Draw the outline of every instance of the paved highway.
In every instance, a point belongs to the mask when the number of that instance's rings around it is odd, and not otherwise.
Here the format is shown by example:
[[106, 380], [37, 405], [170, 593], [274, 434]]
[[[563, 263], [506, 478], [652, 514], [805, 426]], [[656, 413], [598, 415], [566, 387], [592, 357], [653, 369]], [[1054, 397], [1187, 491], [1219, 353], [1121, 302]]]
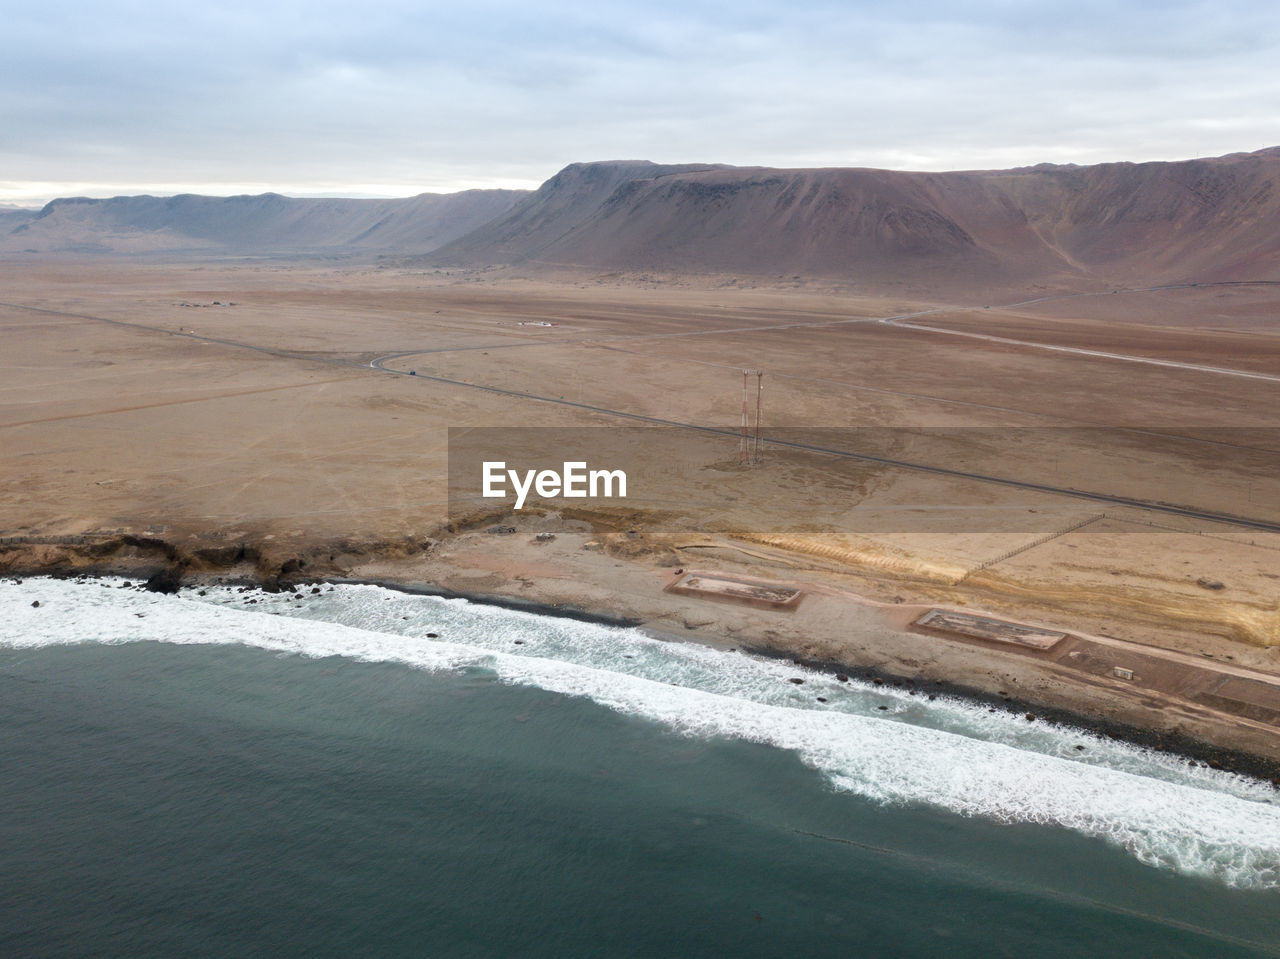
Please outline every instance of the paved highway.
[[[773, 448], [812, 452], [943, 476], [1068, 497], [1108, 505], [1130, 507], [1159, 513], [1215, 522], [1253, 530], [1280, 533], [1280, 522], [1232, 515], [1208, 510], [1157, 503], [1126, 497], [1050, 485], [920, 463], [814, 444], [766, 437], [762, 441]], [[737, 429], [713, 427], [604, 407], [567, 399], [458, 380], [441, 376], [391, 368], [384, 365], [388, 361], [408, 354], [391, 354], [375, 360], [370, 364], [374, 369], [431, 382], [481, 391], [527, 401], [551, 404], [646, 424], [676, 428], [737, 439], [741, 435]]]
[[[586, 403], [389, 367], [386, 363], [431, 351], [404, 351], [383, 355], [367, 364], [261, 346], [230, 339], [78, 313], [0, 302], [0, 306], [36, 313], [98, 322], [130, 329], [175, 336], [280, 357], [349, 368], [371, 368], [377, 371], [516, 399], [566, 407], [623, 420], [738, 438], [737, 429], [712, 427], [620, 410]], [[773, 448], [806, 451], [938, 475], [1073, 498], [1107, 505], [1122, 506], [1260, 531], [1280, 533], [1280, 522], [1140, 500], [1126, 497], [1031, 482], [811, 444], [765, 437], [764, 442]], [[828, 326], [852, 322], [876, 322], [870, 318], [861, 317], [842, 320], [805, 322], [723, 330], [665, 334], [658, 336], [707, 335], [718, 332], [736, 332]], [[879, 318], [879, 322], [901, 321], [938, 312], [953, 312], [955, 308], [939, 308], [891, 317]], [[1101, 294], [1067, 294], [1011, 305], [1007, 308], [1039, 301]], [[1131, 292], [1151, 292], [1179, 287], [1161, 287]]]
[[[965, 311], [947, 308], [917, 314], [882, 318], [880, 323], [902, 329], [911, 329], [1031, 348], [1148, 365], [1275, 382], [1280, 382], [1280, 376], [1230, 368], [1188, 363], [1143, 356], [1056, 345], [907, 322], [916, 316]], [[1181, 289], [1255, 285], [1276, 285], [1266, 280], [1256, 284], [1245, 281], [1226, 281], [1222, 282], [1174, 284], [1142, 288], [1062, 294], [1035, 298], [994, 307], [999, 311], [1046, 302], [1077, 298], [1162, 292]]]

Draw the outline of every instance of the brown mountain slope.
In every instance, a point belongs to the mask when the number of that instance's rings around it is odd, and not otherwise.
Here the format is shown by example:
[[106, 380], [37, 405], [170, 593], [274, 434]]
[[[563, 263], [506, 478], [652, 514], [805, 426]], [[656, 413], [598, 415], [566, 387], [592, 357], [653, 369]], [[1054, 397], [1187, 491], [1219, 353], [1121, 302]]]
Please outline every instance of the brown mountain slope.
[[1210, 274], [1212, 279], [1276, 278], [1280, 259], [1280, 147], [1251, 153], [1168, 163], [1118, 163], [1087, 167], [1044, 167], [992, 175], [1002, 191], [1023, 208], [1040, 235], [1088, 268], [1121, 267], [1125, 272], [1173, 278]]
[[660, 165], [645, 161], [607, 161], [571, 164], [513, 207], [508, 214], [482, 226], [466, 237], [466, 246], [460, 249], [457, 259], [470, 262], [517, 262], [560, 241], [563, 234], [588, 222], [619, 189], [636, 182], [643, 182], [680, 173], [733, 169], [706, 164]]
[[33, 217], [27, 212], [0, 223], [0, 251], [287, 253], [317, 251], [372, 251], [412, 255], [411, 263], [472, 266], [519, 263], [523, 269], [575, 266], [596, 270], [658, 270], [830, 278], [867, 287], [958, 290], [1280, 278], [1280, 148], [1216, 158], [1162, 163], [1116, 163], [1085, 167], [1044, 165], [1016, 170], [916, 173], [866, 169], [783, 170], [695, 164], [665, 166], [641, 161], [572, 164], [535, 191], [476, 191], [393, 200], [293, 199], [272, 194], [222, 198], [193, 196], [55, 200]]
[[929, 282], [945, 285], [1019, 285], [1087, 279], [1098, 283], [1138, 278], [1146, 282], [1280, 277], [1280, 189], [1280, 148], [1207, 160], [1083, 167], [1050, 165], [1007, 171], [912, 173], [863, 169], [784, 170], [713, 167], [686, 169], [640, 164], [574, 164], [499, 219], [436, 251], [429, 259], [444, 264], [510, 263], [583, 266], [595, 269], [655, 269], [833, 277], [855, 282]]
[[135, 196], [100, 200], [81, 198], [54, 200], [34, 216], [0, 236], [0, 250], [35, 250], [41, 252], [141, 252], [145, 251], [276, 252], [335, 250], [428, 251], [454, 239], [501, 214], [526, 195], [525, 191], [478, 190], [449, 194], [424, 194], [402, 200], [291, 198], [275, 195], [220, 197], [185, 195], [170, 197]]

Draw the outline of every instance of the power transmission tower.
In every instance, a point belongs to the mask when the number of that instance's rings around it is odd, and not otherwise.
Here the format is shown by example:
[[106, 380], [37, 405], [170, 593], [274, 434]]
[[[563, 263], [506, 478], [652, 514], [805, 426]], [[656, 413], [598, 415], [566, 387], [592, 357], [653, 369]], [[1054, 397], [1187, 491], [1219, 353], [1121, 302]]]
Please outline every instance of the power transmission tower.
[[761, 422], [763, 386], [762, 382], [764, 370], [756, 370], [757, 384], [754, 446], [752, 464], [759, 465], [763, 462], [763, 451], [761, 433]]
[[[739, 465], [759, 465], [762, 461], [761, 419], [762, 407], [762, 379], [765, 371], [757, 369], [743, 369], [742, 403], [739, 456]], [[754, 428], [752, 426], [749, 409], [749, 378], [752, 374], [756, 377], [757, 383]]]

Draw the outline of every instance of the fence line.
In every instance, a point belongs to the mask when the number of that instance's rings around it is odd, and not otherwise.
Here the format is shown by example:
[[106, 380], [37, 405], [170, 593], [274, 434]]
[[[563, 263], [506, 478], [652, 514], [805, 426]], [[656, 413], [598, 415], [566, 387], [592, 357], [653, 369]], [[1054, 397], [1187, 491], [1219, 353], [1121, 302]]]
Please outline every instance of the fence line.
[[1011, 549], [997, 556], [984, 561], [966, 572], [952, 584], [958, 585], [971, 576], [1017, 555], [1045, 544], [1057, 538], [1080, 529], [1107, 517], [1107, 513], [1100, 513], [1089, 517], [1085, 520], [1077, 521], [1042, 536], [1030, 542]]

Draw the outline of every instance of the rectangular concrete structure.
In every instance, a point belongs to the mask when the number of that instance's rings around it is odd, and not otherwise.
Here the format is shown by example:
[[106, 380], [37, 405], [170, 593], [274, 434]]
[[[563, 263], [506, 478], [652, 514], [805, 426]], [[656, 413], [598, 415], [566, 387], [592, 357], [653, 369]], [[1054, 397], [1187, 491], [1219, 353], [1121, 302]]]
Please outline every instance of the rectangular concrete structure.
[[1042, 651], [1049, 650], [1064, 638], [1066, 634], [977, 615], [937, 609], [932, 609], [915, 621], [915, 625], [923, 628], [957, 634], [971, 638], [1021, 646]]
[[801, 590], [789, 586], [757, 584], [721, 576], [688, 573], [665, 588], [669, 592], [705, 598], [727, 600], [761, 608], [787, 610], [795, 609], [803, 594]]

